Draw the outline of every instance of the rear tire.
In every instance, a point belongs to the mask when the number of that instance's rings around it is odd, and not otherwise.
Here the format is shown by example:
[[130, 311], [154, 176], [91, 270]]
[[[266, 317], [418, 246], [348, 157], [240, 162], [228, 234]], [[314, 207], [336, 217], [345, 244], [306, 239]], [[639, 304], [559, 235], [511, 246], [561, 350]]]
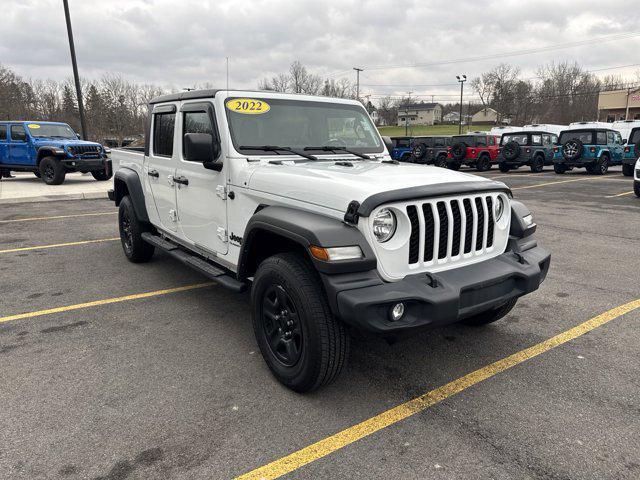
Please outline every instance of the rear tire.
[[298, 253], [283, 253], [268, 258], [260, 264], [252, 285], [252, 317], [255, 336], [263, 357], [275, 378], [288, 388], [300, 393], [313, 391], [333, 381], [340, 373], [348, 357], [349, 338], [343, 324], [332, 315], [321, 281], [312, 266]]
[[456, 161], [452, 161], [447, 163], [447, 168], [452, 170], [457, 171], [461, 168], [461, 163]]
[[148, 224], [139, 221], [135, 213], [132, 202], [128, 194], [120, 201], [118, 218], [121, 241], [125, 255], [130, 262], [137, 263], [141, 263], [148, 262], [152, 257], [155, 250], [154, 246], [145, 242], [142, 238], [142, 233], [150, 230]]
[[92, 171], [91, 173], [95, 180], [98, 181], [106, 181], [112, 178], [112, 174], [108, 173], [104, 170], [99, 170], [95, 171]]
[[591, 167], [590, 173], [596, 175], [604, 175], [608, 172], [609, 164], [609, 157], [606, 155], [602, 155]]
[[44, 157], [39, 164], [39, 170], [42, 180], [48, 185], [59, 185], [63, 183], [65, 179], [66, 173], [65, 169], [61, 162], [56, 157]]
[[515, 306], [518, 299], [514, 298], [501, 306], [462, 320], [460, 323], [471, 326], [475, 326], [478, 327], [492, 323], [506, 316]]
[[566, 165], [559, 163], [554, 163], [554, 172], [557, 174], [565, 174], [568, 169], [567, 169]]
[[442, 168], [447, 168], [447, 158], [445, 154], [441, 154], [436, 158], [435, 165]]
[[622, 169], [623, 175], [628, 177], [632, 177], [634, 173], [634, 165], [632, 164], [623, 164]]
[[499, 162], [499, 168], [500, 172], [507, 173], [509, 172], [511, 168], [505, 162], [501, 162], [500, 164]]
[[531, 172], [536, 173], [541, 173], [544, 169], [544, 159], [545, 158], [540, 155], [536, 155], [532, 160], [532, 162], [530, 166]]

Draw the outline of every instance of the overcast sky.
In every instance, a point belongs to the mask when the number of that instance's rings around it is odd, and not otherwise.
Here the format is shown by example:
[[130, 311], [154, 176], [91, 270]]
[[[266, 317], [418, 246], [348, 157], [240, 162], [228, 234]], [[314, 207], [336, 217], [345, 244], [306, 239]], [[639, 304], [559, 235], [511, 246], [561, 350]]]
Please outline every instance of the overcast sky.
[[[462, 72], [471, 78], [503, 61], [520, 66], [524, 77], [535, 76], [537, 66], [551, 61], [575, 60], [590, 70], [640, 63], [640, 11], [637, 0], [470, 1], [388, 0], [362, 1], [278, 0], [69, 0], [80, 72], [83, 77], [96, 78], [107, 72], [116, 72], [133, 81], [181, 89], [206, 82], [225, 87], [225, 56], [230, 58], [230, 88], [256, 88], [259, 79], [286, 70], [292, 61], [301, 60], [312, 72], [337, 78], [344, 74], [355, 81], [354, 65], [365, 69], [361, 77], [362, 94], [403, 93], [409, 91], [440, 101], [453, 100], [457, 90], [455, 76]], [[62, 0], [2, 0], [2, 24], [0, 28], [0, 62], [27, 77], [62, 79], [72, 76]], [[513, 52], [637, 32], [637, 35], [568, 48], [549, 50], [525, 55], [443, 64], [448, 61]], [[620, 74], [632, 80], [639, 66], [601, 71], [597, 75]], [[376, 67], [412, 65], [441, 63], [440, 65], [372, 69]]]

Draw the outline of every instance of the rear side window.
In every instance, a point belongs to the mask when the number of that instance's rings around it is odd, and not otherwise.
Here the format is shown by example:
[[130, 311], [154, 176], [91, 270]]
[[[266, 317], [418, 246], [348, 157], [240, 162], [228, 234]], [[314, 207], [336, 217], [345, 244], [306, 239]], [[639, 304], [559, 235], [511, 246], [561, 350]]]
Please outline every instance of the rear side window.
[[15, 141], [26, 141], [27, 138], [25, 128], [21, 125], [12, 125], [11, 128], [11, 139]]
[[597, 133], [596, 131], [596, 143], [599, 145], [606, 145], [607, 143], [607, 132], [598, 131]]
[[487, 139], [488, 138], [479, 136], [479, 137], [476, 138], [476, 146], [487, 146]]
[[542, 143], [542, 136], [537, 134], [535, 134], [531, 136], [531, 144], [534, 145], [541, 145]]
[[435, 138], [434, 146], [439, 147], [445, 146], [447, 145], [446, 140], [446, 138], [438, 137], [439, 138]]
[[7, 126], [5, 125], [0, 125], [0, 141], [6, 141], [7, 137]]
[[173, 152], [174, 131], [175, 123], [175, 113], [162, 113], [154, 115], [153, 146], [153, 151], [154, 155], [163, 156], [172, 156]]
[[543, 146], [551, 146], [552, 144], [552, 142], [551, 135], [543, 134], [542, 137], [542, 142]]

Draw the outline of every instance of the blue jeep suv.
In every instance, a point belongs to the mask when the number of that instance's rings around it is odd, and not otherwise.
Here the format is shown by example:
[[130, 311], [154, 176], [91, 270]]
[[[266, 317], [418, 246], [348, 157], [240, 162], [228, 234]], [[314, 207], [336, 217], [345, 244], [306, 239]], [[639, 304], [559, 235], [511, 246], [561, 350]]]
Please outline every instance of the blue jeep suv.
[[63, 184], [66, 173], [73, 172], [91, 173], [97, 181], [108, 181], [112, 175], [112, 168], [109, 156], [110, 151], [97, 143], [80, 140], [72, 128], [65, 123], [24, 121], [14, 122], [0, 122], [0, 177], [9, 176], [11, 171], [23, 171], [32, 172], [50, 186]]
[[582, 128], [578, 129], [565, 130], [560, 133], [558, 146], [554, 148], [554, 171], [558, 174], [563, 174], [574, 167], [585, 168], [590, 174], [603, 175], [608, 171], [609, 166], [622, 164], [624, 149], [623, 141], [619, 132], [615, 130], [600, 128]]

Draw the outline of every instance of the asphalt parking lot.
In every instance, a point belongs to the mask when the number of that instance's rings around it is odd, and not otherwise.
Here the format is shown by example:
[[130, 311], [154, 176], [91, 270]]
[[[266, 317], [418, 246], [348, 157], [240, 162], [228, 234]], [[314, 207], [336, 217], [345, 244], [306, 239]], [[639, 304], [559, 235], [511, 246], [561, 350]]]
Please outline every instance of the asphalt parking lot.
[[[254, 341], [247, 296], [228, 292], [161, 253], [148, 264], [134, 265], [125, 260], [118, 238], [115, 209], [106, 199], [2, 205], [0, 218], [0, 478], [126, 479], [131, 478], [224, 479], [249, 473], [246, 478], [284, 478], [585, 479], [640, 479], [640, 259], [640, 200], [632, 194], [632, 181], [615, 168], [605, 177], [590, 176], [579, 170], [556, 176], [548, 167], [541, 175], [522, 170], [503, 175], [495, 169], [483, 175], [507, 183], [535, 215], [539, 242], [552, 252], [551, 272], [539, 291], [525, 297], [508, 317], [484, 329], [456, 326], [431, 331], [389, 346], [385, 341], [355, 338], [348, 366], [336, 383], [314, 394], [302, 396], [285, 389], [271, 377]], [[466, 376], [596, 318], [585, 333], [501, 371]], [[450, 383], [463, 386], [428, 405], [408, 404], [412, 410], [400, 420], [378, 415]], [[610, 310], [637, 301], [623, 310]]]

